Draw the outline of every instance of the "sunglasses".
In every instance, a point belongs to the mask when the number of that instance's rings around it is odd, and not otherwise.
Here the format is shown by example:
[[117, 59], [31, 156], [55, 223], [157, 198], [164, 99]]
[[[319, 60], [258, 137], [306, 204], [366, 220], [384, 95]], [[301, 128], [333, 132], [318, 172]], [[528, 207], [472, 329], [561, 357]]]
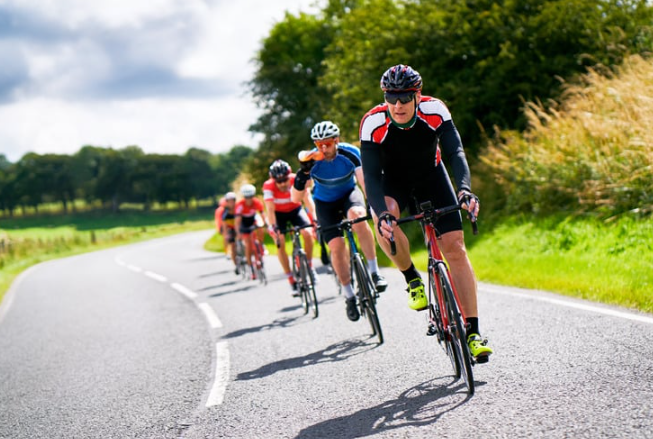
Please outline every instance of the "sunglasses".
[[277, 181], [275, 182], [282, 184], [280, 183], [284, 183], [288, 181], [290, 179], [287, 177], [282, 177], [274, 180]]
[[385, 93], [384, 96], [385, 99], [389, 104], [394, 105], [399, 101], [403, 104], [407, 104], [412, 101], [413, 101], [415, 94], [416, 93], [402, 94], [395, 94]]
[[331, 138], [333, 139], [319, 140], [314, 142], [316, 146], [320, 148], [325, 147], [330, 147], [335, 145], [336, 143], [335, 138]]

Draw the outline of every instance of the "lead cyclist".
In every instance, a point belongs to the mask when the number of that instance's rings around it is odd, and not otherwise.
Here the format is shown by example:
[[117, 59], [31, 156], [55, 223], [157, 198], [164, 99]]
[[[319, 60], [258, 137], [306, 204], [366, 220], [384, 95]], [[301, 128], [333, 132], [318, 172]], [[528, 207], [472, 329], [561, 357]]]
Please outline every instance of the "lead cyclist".
[[[440, 99], [422, 95], [422, 76], [410, 66], [399, 64], [388, 69], [382, 76], [380, 83], [385, 102], [369, 110], [361, 121], [360, 132], [362, 164], [368, 199], [372, 208], [380, 246], [406, 278], [409, 308], [420, 311], [428, 305], [423, 281], [411, 258], [408, 239], [396, 224], [396, 218], [415, 200], [419, 203], [429, 200], [436, 209], [458, 203], [467, 211], [477, 214], [480, 206], [478, 198], [472, 193], [470, 173], [460, 137], [448, 109]], [[480, 335], [477, 302], [477, 282], [465, 248], [461, 216], [457, 213], [447, 215], [438, 222], [438, 229], [441, 234], [441, 249], [447, 261], [458, 292], [468, 328], [467, 341], [472, 356], [480, 363], [486, 362], [493, 351]], [[458, 192], [455, 192], [442, 160], [442, 155], [452, 169]], [[391, 255], [389, 239], [394, 236], [397, 254]]]

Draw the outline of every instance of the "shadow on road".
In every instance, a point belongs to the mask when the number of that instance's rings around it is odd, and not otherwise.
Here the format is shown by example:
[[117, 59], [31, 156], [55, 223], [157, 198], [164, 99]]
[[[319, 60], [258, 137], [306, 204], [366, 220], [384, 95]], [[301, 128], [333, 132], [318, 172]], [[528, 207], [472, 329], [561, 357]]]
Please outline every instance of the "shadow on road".
[[235, 338], [251, 333], [270, 330], [277, 328], [287, 327], [294, 323], [300, 317], [296, 317], [290, 318], [275, 319], [272, 323], [250, 328], [245, 328], [235, 331], [226, 334], [223, 338]]
[[[385, 432], [408, 427], [418, 427], [427, 426], [436, 422], [445, 414], [458, 408], [465, 404], [471, 397], [466, 394], [466, 388], [462, 380], [455, 380], [451, 377], [442, 377], [422, 383], [403, 392], [396, 398], [368, 408], [357, 411], [348, 415], [325, 421], [306, 428], [299, 432], [295, 439], [305, 439], [343, 437], [361, 437], [372, 436]], [[461, 393], [461, 398], [451, 398], [456, 393]], [[408, 430], [407, 437], [411, 437]], [[434, 437], [439, 436], [434, 432]]]
[[198, 276], [198, 278], [205, 278], [210, 277], [217, 276], [229, 273], [233, 273], [234, 272], [233, 268], [228, 268], [230, 269], [226, 269], [219, 271], [203, 274]]
[[376, 344], [371, 345], [362, 340], [348, 340], [333, 344], [324, 349], [304, 356], [285, 359], [265, 365], [253, 371], [238, 374], [235, 380], [248, 380], [261, 378], [269, 376], [279, 371], [309, 366], [322, 363], [343, 361], [349, 358], [363, 353], [377, 347]]

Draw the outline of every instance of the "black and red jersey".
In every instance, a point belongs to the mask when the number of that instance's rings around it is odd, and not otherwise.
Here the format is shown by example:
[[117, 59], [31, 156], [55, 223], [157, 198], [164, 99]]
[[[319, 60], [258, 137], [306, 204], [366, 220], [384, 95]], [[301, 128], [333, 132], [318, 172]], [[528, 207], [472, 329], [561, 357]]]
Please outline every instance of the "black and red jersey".
[[418, 105], [416, 121], [409, 127], [403, 128], [393, 123], [390, 117], [386, 103], [374, 107], [363, 117], [360, 127], [361, 153], [368, 200], [375, 211], [380, 213], [387, 210], [384, 199], [382, 179], [394, 182], [409, 190], [425, 180], [425, 175], [434, 170], [440, 163], [442, 157], [451, 166], [458, 190], [470, 189], [470, 175], [461, 140], [448, 109], [441, 100], [423, 95]]

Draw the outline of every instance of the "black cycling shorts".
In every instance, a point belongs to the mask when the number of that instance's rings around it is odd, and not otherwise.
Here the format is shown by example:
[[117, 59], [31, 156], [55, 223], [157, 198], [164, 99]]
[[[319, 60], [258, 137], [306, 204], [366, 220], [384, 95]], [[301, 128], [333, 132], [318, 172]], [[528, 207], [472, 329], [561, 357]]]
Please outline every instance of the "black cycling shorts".
[[[383, 184], [385, 195], [394, 199], [397, 202], [401, 213], [407, 208], [410, 215], [417, 213], [419, 204], [426, 201], [430, 201], [434, 207], [440, 208], [456, 204], [458, 203], [452, 184], [445, 167], [441, 162], [433, 171], [426, 175], [420, 183], [408, 184], [404, 181], [392, 181], [384, 177]], [[441, 233], [446, 233], [451, 231], [462, 230], [462, 221], [460, 212], [454, 212], [441, 217], [436, 224], [437, 230]]]
[[304, 226], [310, 224], [310, 220], [306, 211], [300, 206], [290, 212], [283, 212], [275, 211], [276, 223], [279, 230], [283, 235], [288, 231], [287, 224], [290, 223], [294, 226]]
[[[347, 213], [349, 209], [355, 206], [359, 206], [365, 209], [366, 205], [363, 193], [357, 185], [349, 194], [336, 201], [330, 202], [321, 201], [316, 199], [315, 202], [317, 219], [321, 227], [326, 227], [337, 224], [347, 217]], [[338, 237], [342, 237], [342, 232], [335, 228], [322, 232], [322, 238], [326, 244], [332, 239]]]

